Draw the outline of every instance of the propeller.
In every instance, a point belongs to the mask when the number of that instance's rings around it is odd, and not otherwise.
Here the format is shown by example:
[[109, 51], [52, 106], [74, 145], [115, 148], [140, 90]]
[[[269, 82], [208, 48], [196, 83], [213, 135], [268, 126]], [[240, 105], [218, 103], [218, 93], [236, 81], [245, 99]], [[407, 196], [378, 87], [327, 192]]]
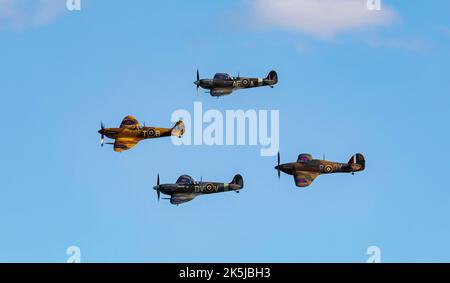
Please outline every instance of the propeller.
[[197, 79], [195, 83], [196, 84], [196, 88], [197, 94], [198, 95], [199, 86], [200, 84], [200, 78], [199, 71], [197, 68], [196, 79]]
[[[160, 182], [159, 172], [157, 175], [157, 186], [159, 186]], [[160, 197], [160, 192], [161, 191], [157, 190], [157, 197], [159, 203]]]
[[278, 168], [277, 166], [278, 169], [277, 170], [278, 178], [280, 178], [280, 168], [279, 170], [280, 162], [280, 153], [278, 152], [277, 156], [277, 160]]
[[104, 141], [104, 128], [105, 130], [103, 122], [101, 120], [101, 140], [100, 142], [102, 147], [103, 147]]

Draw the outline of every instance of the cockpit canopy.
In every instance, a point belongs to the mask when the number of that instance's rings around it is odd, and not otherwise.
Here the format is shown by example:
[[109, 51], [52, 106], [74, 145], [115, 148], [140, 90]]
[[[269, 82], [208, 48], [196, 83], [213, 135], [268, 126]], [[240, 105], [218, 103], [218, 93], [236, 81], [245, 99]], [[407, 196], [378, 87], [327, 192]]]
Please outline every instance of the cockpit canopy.
[[297, 162], [302, 163], [308, 162], [312, 160], [313, 159], [311, 154], [310, 154], [303, 153], [298, 156]]
[[183, 175], [179, 177], [176, 182], [178, 184], [193, 184], [194, 182], [193, 178], [188, 175]]
[[231, 76], [225, 73], [217, 73], [214, 75], [214, 79], [219, 80], [230, 80], [232, 79]]

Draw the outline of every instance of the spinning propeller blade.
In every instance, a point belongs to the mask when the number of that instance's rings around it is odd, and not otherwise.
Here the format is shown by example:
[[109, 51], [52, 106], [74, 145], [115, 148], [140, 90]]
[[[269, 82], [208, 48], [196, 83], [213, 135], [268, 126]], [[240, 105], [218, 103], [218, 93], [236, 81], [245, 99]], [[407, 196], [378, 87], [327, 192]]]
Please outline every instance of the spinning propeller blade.
[[101, 140], [100, 142], [102, 147], [103, 147], [104, 141], [104, 128], [105, 130], [103, 122], [101, 120]]
[[199, 70], [197, 69], [196, 77], [197, 79], [195, 83], [196, 83], [196, 88], [197, 94], [198, 96], [198, 92], [200, 81]]
[[278, 169], [277, 170], [278, 178], [280, 178], [280, 168], [279, 170], [280, 162], [280, 154], [278, 151], [277, 158], [277, 164], [278, 168], [277, 166]]
[[[160, 182], [159, 172], [157, 175], [157, 186], [159, 186]], [[157, 197], [159, 203], [160, 197], [160, 192], [161, 191], [157, 190]]]

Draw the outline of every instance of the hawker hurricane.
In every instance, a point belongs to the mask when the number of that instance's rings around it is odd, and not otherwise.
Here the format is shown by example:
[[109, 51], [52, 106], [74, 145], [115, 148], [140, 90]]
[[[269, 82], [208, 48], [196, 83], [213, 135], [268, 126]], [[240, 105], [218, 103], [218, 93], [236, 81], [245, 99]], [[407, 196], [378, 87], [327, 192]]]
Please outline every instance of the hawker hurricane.
[[274, 167], [278, 172], [278, 177], [280, 177], [280, 171], [293, 176], [297, 187], [307, 187], [313, 182], [316, 177], [322, 174], [341, 173], [349, 173], [354, 174], [354, 172], [365, 170], [365, 160], [363, 155], [359, 153], [353, 155], [347, 163], [341, 163], [317, 159], [313, 159], [311, 155], [303, 153], [298, 156], [297, 162], [295, 162], [280, 164], [280, 155], [278, 152], [278, 165]]

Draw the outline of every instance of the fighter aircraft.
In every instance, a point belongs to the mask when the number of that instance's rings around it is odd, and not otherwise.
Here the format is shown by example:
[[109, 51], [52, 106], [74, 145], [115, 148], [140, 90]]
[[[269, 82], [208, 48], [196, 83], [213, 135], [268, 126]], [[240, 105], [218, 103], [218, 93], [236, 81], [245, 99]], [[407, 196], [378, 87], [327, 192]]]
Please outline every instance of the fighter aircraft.
[[157, 194], [158, 202], [160, 198], [160, 193], [171, 196], [167, 198], [162, 198], [170, 200], [170, 204], [178, 205], [182, 203], [190, 201], [199, 195], [217, 193], [221, 192], [234, 191], [238, 194], [240, 189], [242, 189], [244, 185], [242, 176], [238, 174], [234, 176], [233, 180], [229, 183], [211, 182], [205, 182], [201, 180], [200, 182], [194, 181], [193, 178], [187, 175], [181, 175], [177, 180], [175, 184], [160, 184], [159, 173], [157, 176], [157, 185], [153, 187]]
[[211, 96], [218, 97], [227, 95], [231, 94], [235, 90], [245, 88], [250, 88], [264, 86], [269, 86], [272, 88], [278, 81], [278, 77], [275, 71], [270, 71], [266, 78], [256, 78], [240, 77], [238, 73], [238, 77], [233, 77], [228, 74], [224, 73], [216, 73], [213, 79], [200, 79], [199, 71], [197, 69], [197, 79], [194, 83], [197, 87], [197, 94], [200, 87], [207, 89]]
[[119, 152], [132, 148], [140, 141], [146, 139], [173, 136], [181, 137], [184, 133], [184, 123], [180, 120], [171, 128], [146, 127], [145, 124], [142, 128], [133, 116], [126, 116], [122, 121], [119, 128], [105, 128], [102, 121], [101, 128], [98, 132], [101, 136], [101, 145], [103, 148], [104, 140], [104, 136], [115, 140], [115, 143], [106, 143], [114, 145], [114, 151]]
[[278, 165], [274, 167], [278, 172], [278, 176], [280, 179], [280, 171], [293, 176], [297, 187], [307, 187], [313, 182], [315, 178], [321, 174], [340, 173], [350, 173], [354, 174], [354, 172], [365, 170], [365, 160], [363, 154], [357, 153], [351, 157], [348, 163], [342, 163], [316, 159], [313, 159], [311, 155], [303, 153], [298, 156], [297, 162], [288, 163], [280, 165], [280, 155], [278, 152]]

